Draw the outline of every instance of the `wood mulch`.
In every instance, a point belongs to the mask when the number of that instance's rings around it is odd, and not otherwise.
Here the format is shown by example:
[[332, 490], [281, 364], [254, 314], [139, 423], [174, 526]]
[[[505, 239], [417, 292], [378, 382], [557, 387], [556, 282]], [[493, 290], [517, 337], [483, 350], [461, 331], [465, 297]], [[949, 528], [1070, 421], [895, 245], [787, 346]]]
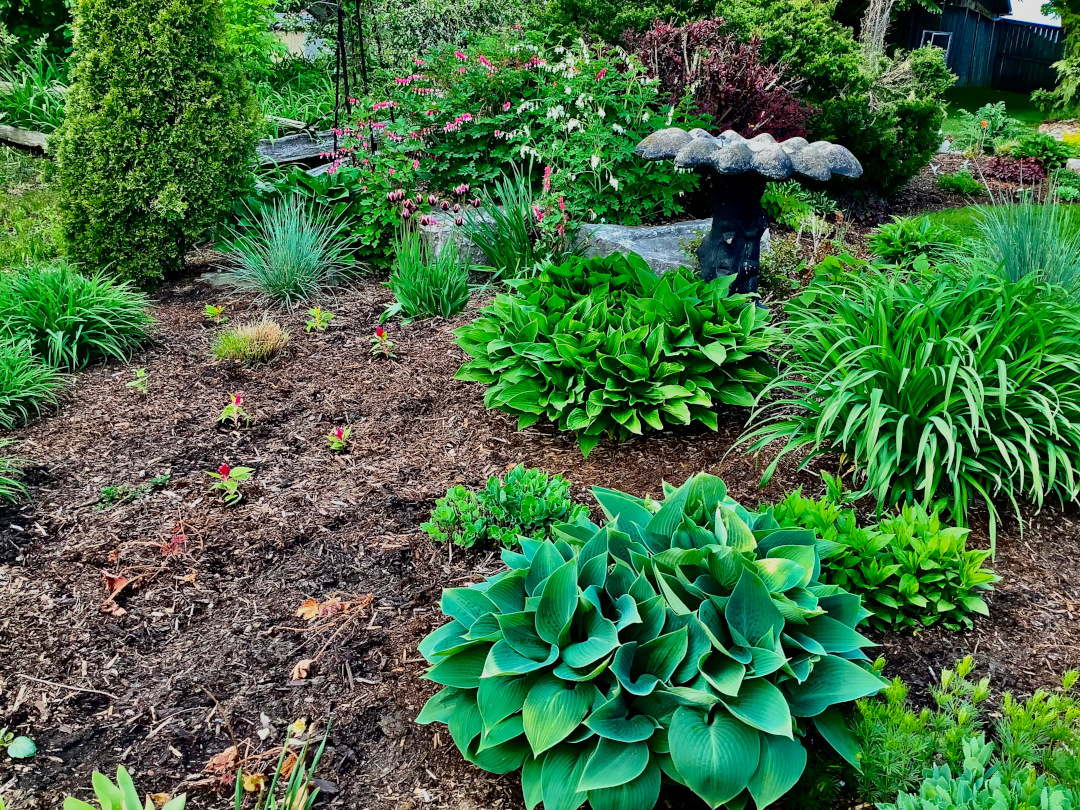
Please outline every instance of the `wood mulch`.
[[[220, 295], [206, 285], [189, 281], [172, 285], [158, 295], [156, 340], [126, 365], [99, 365], [77, 375], [57, 412], [15, 433], [17, 452], [31, 460], [32, 504], [0, 511], [0, 725], [34, 737], [39, 756], [18, 764], [0, 757], [0, 789], [12, 810], [56, 807], [67, 793], [86, 798], [91, 772], [125, 765], [146, 792], [188, 793], [191, 809], [232, 807], [228, 789], [207, 764], [236, 741], [253, 756], [278, 746], [288, 724], [302, 717], [321, 725], [334, 718], [321, 773], [327, 806], [372, 810], [407, 808], [521, 808], [519, 778], [487, 774], [463, 762], [443, 730], [412, 723], [433, 688], [424, 679], [416, 644], [440, 622], [440, 589], [476, 581], [500, 566], [492, 550], [463, 551], [436, 545], [419, 528], [437, 499], [454, 483], [476, 487], [519, 462], [569, 477], [577, 498], [590, 504], [593, 484], [658, 497], [663, 480], [678, 484], [699, 470], [721, 475], [743, 503], [773, 502], [794, 485], [821, 492], [818, 471], [796, 472], [787, 464], [765, 490], [757, 488], [761, 464], [734, 448], [747, 411], [725, 411], [717, 433], [684, 430], [598, 448], [586, 461], [571, 437], [540, 426], [519, 432], [508, 415], [484, 410], [482, 387], [452, 380], [463, 358], [451, 332], [474, 315], [478, 304], [453, 322], [431, 321], [389, 326], [400, 358], [391, 363], [369, 355], [370, 337], [389, 292], [368, 280], [326, 307], [339, 315], [324, 334], [305, 333], [302, 314], [278, 315], [293, 335], [285, 353], [265, 367], [249, 369], [211, 360], [208, 349], [215, 329], [203, 322], [203, 309]], [[1048, 507], [1030, 518], [1022, 536], [1009, 522], [999, 539], [996, 566], [1003, 579], [990, 601], [991, 617], [964, 634], [933, 630], [882, 642], [890, 673], [903, 675], [919, 690], [966, 652], [974, 654], [997, 686], [1026, 691], [1054, 684], [1062, 670], [1080, 665], [1080, 513]], [[229, 509], [209, 490], [207, 474], [223, 462], [255, 469], [240, 505]], [[294, 613], [309, 597], [323, 602], [336, 596], [353, 607], [311, 627]], [[241, 392], [252, 423], [234, 430], [214, 421], [232, 392]], [[328, 452], [324, 436], [337, 425], [352, 425], [351, 447], [345, 455]], [[138, 494], [131, 502], [99, 504], [102, 487], [121, 485]], [[146, 397], [126, 385], [137, 367], [150, 372]], [[227, 311], [234, 324], [260, 313], [236, 300]], [[167, 484], [138, 493], [152, 478], [168, 474]], [[308, 676], [294, 681], [292, 671], [308, 660]], [[974, 543], [987, 543], [977, 514]]]

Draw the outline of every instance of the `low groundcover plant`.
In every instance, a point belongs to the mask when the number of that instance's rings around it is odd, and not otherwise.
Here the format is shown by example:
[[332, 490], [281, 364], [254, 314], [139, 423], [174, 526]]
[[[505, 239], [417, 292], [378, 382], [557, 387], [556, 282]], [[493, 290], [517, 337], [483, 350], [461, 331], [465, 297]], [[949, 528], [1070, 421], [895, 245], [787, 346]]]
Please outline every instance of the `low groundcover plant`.
[[444, 722], [465, 759], [491, 772], [507, 773], [521, 768], [526, 807], [573, 810], [588, 801], [595, 810], [653, 810], [664, 778], [686, 786], [711, 806], [769, 806], [794, 786], [807, 764], [802, 736], [810, 722], [826, 740], [853, 759], [856, 748], [837, 706], [881, 691], [885, 682], [859, 663], [871, 643], [853, 629], [866, 615], [858, 597], [817, 580], [820, 564], [814, 533], [781, 528], [768, 512], [752, 514], [730, 499], [721, 480], [702, 473], [656, 502], [600, 488], [593, 491], [610, 521], [603, 529], [584, 521], [559, 527], [556, 541], [522, 541], [521, 551], [502, 552], [509, 569], [474, 586], [444, 590], [441, 609], [452, 619], [421, 642], [420, 651], [432, 665], [425, 677], [444, 686], [421, 710], [419, 723]]

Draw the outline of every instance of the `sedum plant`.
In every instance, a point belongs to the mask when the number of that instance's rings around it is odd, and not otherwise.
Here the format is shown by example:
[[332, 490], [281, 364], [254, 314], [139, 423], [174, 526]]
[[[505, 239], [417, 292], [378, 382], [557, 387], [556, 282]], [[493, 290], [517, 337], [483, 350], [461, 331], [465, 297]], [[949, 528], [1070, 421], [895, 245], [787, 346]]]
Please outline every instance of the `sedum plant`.
[[842, 507], [848, 496], [843, 492], [839, 481], [826, 475], [831, 493], [819, 501], [804, 497], [799, 489], [790, 494], [773, 509], [778, 523], [808, 528], [837, 544], [822, 562], [826, 580], [862, 597], [873, 614], [868, 623], [876, 629], [887, 632], [940, 624], [951, 630], [972, 627], [972, 614], [989, 615], [981, 594], [1001, 578], [983, 566], [991, 551], [966, 548], [967, 529], [943, 525], [937, 511], [929, 512], [918, 504], [904, 506], [900, 512], [866, 528], [859, 526], [853, 509]]
[[500, 543], [508, 547], [515, 545], [523, 538], [541, 541], [552, 538], [555, 524], [576, 522], [588, 516], [588, 507], [571, 501], [568, 481], [560, 475], [551, 476], [540, 470], [527, 468], [519, 464], [507, 473], [505, 479], [490, 477], [485, 488], [477, 492], [459, 485], [447, 490], [446, 496], [438, 500], [429, 520], [420, 526], [437, 542], [452, 540], [454, 544], [469, 547], [477, 543], [488, 544]]
[[664, 779], [686, 786], [710, 806], [768, 806], [789, 791], [805, 769], [807, 753], [801, 741], [808, 722], [852, 761], [856, 748], [837, 707], [882, 690], [884, 681], [861, 665], [870, 642], [853, 629], [867, 616], [858, 597], [821, 581], [817, 539], [811, 531], [782, 529], [768, 513], [751, 514], [727, 497], [722, 480], [702, 473], [656, 502], [601, 488], [593, 491], [610, 522], [602, 529], [585, 522], [560, 527], [556, 541], [523, 540], [520, 551], [502, 552], [509, 569], [474, 586], [444, 590], [442, 609], [452, 620], [425, 638], [419, 650], [432, 665], [425, 677], [445, 687], [423, 707], [419, 723], [444, 722], [464, 758], [489, 771], [506, 774], [520, 767], [527, 808], [543, 803], [546, 810], [574, 810], [588, 801], [595, 810], [652, 810]]
[[[145, 804], [141, 801], [131, 778], [124, 766], [119, 766], [115, 784], [104, 775], [95, 771], [92, 777], [92, 781], [95, 797], [101, 810], [154, 810], [155, 805], [150, 796], [146, 797]], [[63, 810], [99, 810], [92, 805], [69, 796], [64, 802]], [[186, 803], [186, 793], [171, 799], [162, 806], [161, 810], [184, 810]]]
[[519, 430], [544, 418], [575, 434], [586, 457], [604, 435], [619, 441], [650, 430], [695, 423], [717, 430], [717, 405], [750, 406], [774, 371], [763, 354], [779, 342], [779, 332], [768, 325], [770, 314], [744, 295], [729, 296], [723, 281], [703, 282], [684, 267], [658, 279], [640, 256], [615, 254], [604, 258], [576, 259], [544, 269], [537, 278], [514, 281], [515, 295], [501, 295], [473, 322], [457, 331], [458, 343], [473, 359], [461, 367], [456, 378], [488, 384], [484, 405], [518, 415]]

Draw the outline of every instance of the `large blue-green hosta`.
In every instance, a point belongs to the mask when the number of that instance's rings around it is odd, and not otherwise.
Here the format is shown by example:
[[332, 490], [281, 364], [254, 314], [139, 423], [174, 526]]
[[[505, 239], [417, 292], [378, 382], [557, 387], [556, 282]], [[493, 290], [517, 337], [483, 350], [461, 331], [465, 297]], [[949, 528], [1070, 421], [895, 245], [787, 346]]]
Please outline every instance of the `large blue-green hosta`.
[[780, 528], [770, 512], [750, 513], [728, 498], [722, 480], [700, 474], [656, 502], [602, 489], [593, 490], [610, 521], [601, 529], [587, 522], [560, 526], [556, 542], [523, 540], [520, 552], [502, 552], [509, 570], [472, 587], [446, 589], [441, 608], [452, 620], [424, 639], [419, 650], [432, 665], [426, 677], [445, 687], [426, 704], [417, 722], [443, 722], [466, 759], [496, 774], [521, 768], [525, 801], [530, 810], [542, 801], [546, 810], [574, 810], [588, 801], [595, 810], [652, 810], [665, 778], [688, 786], [711, 807], [767, 806], [790, 790], [804, 770], [807, 755], [801, 741], [805, 719], [850, 760], [854, 749], [837, 706], [880, 691], [884, 682], [865, 668], [863, 648], [872, 644], [853, 629], [868, 615], [857, 596], [818, 582], [820, 540], [807, 530]]

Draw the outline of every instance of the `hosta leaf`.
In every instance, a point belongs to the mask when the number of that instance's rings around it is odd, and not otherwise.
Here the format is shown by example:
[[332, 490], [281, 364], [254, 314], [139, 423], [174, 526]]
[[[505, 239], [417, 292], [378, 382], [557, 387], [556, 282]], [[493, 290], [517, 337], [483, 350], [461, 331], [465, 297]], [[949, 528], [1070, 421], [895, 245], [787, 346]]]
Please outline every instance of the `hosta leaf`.
[[485, 643], [441, 658], [423, 677], [440, 684], [466, 689], [477, 688], [488, 656], [489, 646]]
[[536, 661], [543, 661], [549, 656], [552, 645], [540, 638], [536, 631], [535, 620], [537, 613], [523, 612], [501, 614], [496, 617], [503, 634], [503, 640], [518, 654]]
[[592, 810], [653, 810], [658, 804], [661, 781], [661, 772], [657, 764], [650, 759], [644, 771], [632, 781], [615, 787], [589, 791], [588, 796]]
[[587, 801], [587, 794], [576, 789], [593, 748], [587, 744], [583, 745], [563, 744], [549, 752], [544, 761], [541, 781], [544, 810], [576, 810]]
[[478, 617], [488, 614], [498, 612], [498, 608], [484, 592], [475, 588], [464, 587], [460, 588], [445, 589], [443, 593], [441, 607], [444, 613], [460, 622], [465, 628], [469, 628]]
[[711, 807], [715, 808], [739, 795], [747, 786], [758, 765], [760, 754], [759, 733], [736, 719], [718, 712], [709, 720], [704, 712], [683, 707], [677, 710], [672, 718], [669, 736], [672, 763], [686, 784]]
[[501, 675], [520, 675], [536, 671], [553, 664], [557, 661], [559, 654], [559, 649], [552, 644], [548, 657], [544, 661], [539, 661], [520, 655], [504, 640], [497, 641], [490, 649], [482, 671], [482, 678], [489, 678]]
[[799, 742], [783, 737], [774, 737], [767, 735], [759, 735], [761, 744], [761, 753], [758, 767], [749, 782], [748, 788], [757, 808], [761, 810], [784, 796], [798, 781], [805, 769], [807, 758], [807, 752]]
[[575, 560], [570, 560], [554, 571], [544, 584], [536, 614], [536, 631], [540, 638], [554, 645], [562, 644], [578, 603], [577, 564]]
[[531, 676], [499, 676], [493, 677], [481, 678], [477, 696], [477, 704], [486, 728], [492, 728], [506, 718], [522, 710], [525, 698], [535, 679]]
[[643, 742], [624, 743], [605, 738], [600, 738], [595, 751], [590, 758], [578, 784], [578, 790], [589, 791], [617, 786], [631, 781], [643, 773], [650, 761], [650, 753], [648, 745]]
[[813, 718], [814, 724], [820, 734], [832, 747], [839, 754], [858, 771], [862, 772], [860, 755], [861, 746], [858, 740], [849, 728], [843, 715], [837, 707], [833, 706], [825, 710]]
[[588, 638], [581, 642], [570, 644], [563, 649], [562, 656], [565, 663], [574, 668], [587, 667], [614, 651], [618, 644], [618, 637], [615, 625], [596, 610], [590, 610], [585, 620], [584, 629]]
[[492, 773], [501, 774], [511, 773], [521, 767], [531, 753], [528, 743], [523, 739], [513, 739], [506, 742], [476, 750], [477, 743], [465, 754], [465, 758], [474, 764]]
[[732, 631], [737, 633], [751, 646], [767, 638], [777, 638], [784, 625], [784, 619], [773, 603], [768, 590], [760, 578], [749, 569], [744, 569], [728, 602], [724, 611], [724, 615]]
[[884, 681], [876, 675], [854, 663], [829, 654], [815, 662], [809, 676], [802, 684], [788, 684], [789, 706], [792, 714], [799, 717], [814, 717], [832, 705], [847, 702], [878, 693], [885, 687]]
[[434, 722], [448, 723], [459, 701], [464, 700], [471, 700], [471, 696], [467, 691], [452, 687], [445, 687], [429, 699], [425, 704], [416, 720], [417, 724], [428, 724]]
[[724, 698], [722, 702], [736, 718], [753, 727], [772, 735], [793, 738], [792, 719], [785, 696], [776, 686], [761, 678], [755, 678], [742, 682], [737, 696]]
[[601, 737], [625, 743], [640, 742], [649, 739], [655, 731], [655, 724], [647, 715], [637, 714], [629, 717], [625, 701], [619, 693], [594, 710], [585, 721], [587, 726]]
[[539, 679], [533, 686], [525, 700], [523, 708], [524, 731], [533, 751], [538, 754], [551, 748], [569, 736], [581, 723], [589, 711], [591, 698], [588, 690], [583, 687], [577, 688], [551, 676], [546, 676]]

